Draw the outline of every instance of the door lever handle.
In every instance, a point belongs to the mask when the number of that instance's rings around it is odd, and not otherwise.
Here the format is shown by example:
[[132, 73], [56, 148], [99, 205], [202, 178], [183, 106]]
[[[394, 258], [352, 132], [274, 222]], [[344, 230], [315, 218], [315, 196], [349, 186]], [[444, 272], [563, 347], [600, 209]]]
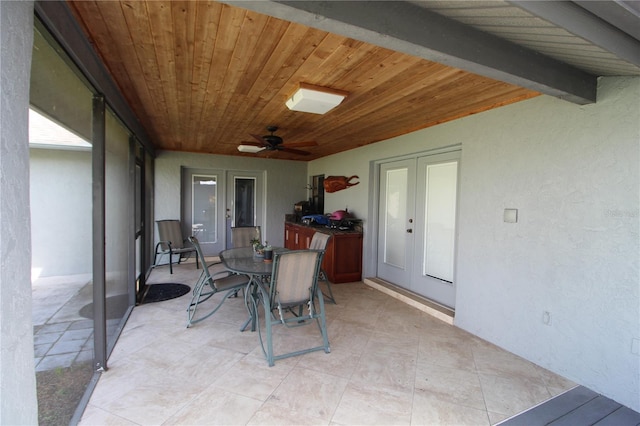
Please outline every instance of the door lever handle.
[[411, 233], [414, 231], [410, 228], [406, 230], [407, 233]]

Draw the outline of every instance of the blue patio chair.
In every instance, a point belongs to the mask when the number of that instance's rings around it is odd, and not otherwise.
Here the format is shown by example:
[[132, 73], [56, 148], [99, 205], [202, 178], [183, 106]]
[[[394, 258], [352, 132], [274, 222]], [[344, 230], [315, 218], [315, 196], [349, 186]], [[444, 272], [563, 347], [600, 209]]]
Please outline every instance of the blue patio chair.
[[[224, 266], [220, 262], [209, 264], [206, 261], [197, 238], [192, 236], [188, 239], [194, 247], [203, 267], [202, 272], [194, 288], [191, 301], [187, 310], [188, 314], [187, 328], [209, 317], [219, 310], [223, 303], [231, 296], [236, 296], [240, 290], [244, 290], [249, 281], [249, 276], [240, 274], [234, 274], [226, 270]], [[218, 304], [210, 311], [204, 315], [196, 318], [196, 312], [199, 305], [220, 292], [225, 292]]]
[[[258, 317], [256, 319], [261, 346], [269, 365], [273, 366], [276, 360], [321, 350], [328, 354], [330, 350], [327, 332], [324, 302], [322, 293], [318, 287], [318, 276], [324, 252], [320, 250], [297, 250], [274, 254], [272, 274], [269, 283], [259, 282], [252, 298], [253, 312], [258, 312], [258, 306], [261, 300], [264, 308], [265, 320], [265, 336], [263, 336]], [[279, 354], [274, 354], [273, 330], [274, 326], [296, 327], [317, 324], [322, 338], [322, 345], [312, 347]], [[314, 305], [317, 299], [319, 308]]]

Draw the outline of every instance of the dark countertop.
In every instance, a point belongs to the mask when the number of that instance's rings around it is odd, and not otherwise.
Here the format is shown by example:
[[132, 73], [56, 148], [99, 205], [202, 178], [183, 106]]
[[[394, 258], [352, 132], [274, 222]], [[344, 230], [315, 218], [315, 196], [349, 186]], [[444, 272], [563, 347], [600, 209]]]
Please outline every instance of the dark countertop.
[[362, 234], [362, 226], [360, 222], [354, 225], [354, 229], [350, 230], [343, 230], [332, 228], [322, 225], [307, 225], [301, 222], [295, 222], [297, 221], [287, 219], [284, 224], [288, 224], [295, 225], [301, 227], [313, 229], [316, 231], [325, 233], [330, 234]]

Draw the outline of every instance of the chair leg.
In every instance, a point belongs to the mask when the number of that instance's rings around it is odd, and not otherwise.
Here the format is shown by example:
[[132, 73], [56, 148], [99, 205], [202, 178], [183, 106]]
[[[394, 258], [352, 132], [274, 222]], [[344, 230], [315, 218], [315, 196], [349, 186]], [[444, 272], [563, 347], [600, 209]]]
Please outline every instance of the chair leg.
[[267, 360], [270, 367], [275, 365], [274, 354], [273, 350], [272, 327], [272, 322], [271, 318], [270, 307], [266, 303], [264, 307], [265, 309], [265, 315], [267, 346]]
[[320, 274], [319, 283], [321, 282], [325, 282], [327, 286], [327, 289], [329, 294], [328, 295], [323, 292], [324, 297], [329, 300], [334, 304], [337, 304], [335, 300], [334, 296], [332, 292], [331, 284], [326, 274], [323, 269]]
[[319, 300], [320, 308], [320, 312], [318, 316], [319, 324], [323, 340], [323, 344], [325, 353], [330, 353], [330, 348], [329, 344], [326, 324], [326, 320], [324, 304], [324, 298], [321, 290], [318, 288], [317, 292], [317, 296]]
[[[257, 330], [262, 351], [270, 367], [275, 365], [275, 359], [273, 349], [272, 331], [273, 319], [268, 295], [263, 292], [259, 298], [258, 294], [258, 290], [255, 292], [246, 291], [245, 295], [248, 305], [250, 302], [251, 306], [247, 305], [248, 308], [252, 310], [250, 312], [251, 318], [247, 322], [252, 321], [252, 331]], [[266, 347], [260, 326], [258, 312], [259, 299], [262, 299], [262, 302], [265, 314], [265, 323]]]
[[197, 319], [194, 319], [198, 305], [212, 297], [212, 296], [218, 292], [210, 284], [211, 290], [203, 293], [204, 288], [209, 282], [205, 275], [204, 271], [194, 288], [191, 302], [187, 310], [188, 314], [187, 329], [192, 325], [202, 321], [216, 313], [222, 306], [225, 300], [230, 297], [235, 293], [241, 290], [239, 289], [231, 289], [226, 292], [214, 309], [205, 315]]
[[173, 274], [172, 264], [173, 254], [170, 248], [169, 255], [169, 260], [170, 270], [170, 274]]

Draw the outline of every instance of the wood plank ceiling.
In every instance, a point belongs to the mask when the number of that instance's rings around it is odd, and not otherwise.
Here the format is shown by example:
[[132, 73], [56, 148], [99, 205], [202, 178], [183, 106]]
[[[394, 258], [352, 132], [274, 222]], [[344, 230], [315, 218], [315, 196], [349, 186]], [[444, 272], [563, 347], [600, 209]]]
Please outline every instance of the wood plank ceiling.
[[[309, 161], [536, 96], [536, 92], [344, 37], [224, 4], [206, 1], [124, 1], [69, 1], [73, 13], [135, 113], [158, 149], [229, 155], [244, 155]], [[349, 92], [342, 104], [324, 115], [290, 111], [284, 104], [301, 82]], [[263, 151], [258, 154], [241, 154], [236, 148], [242, 141], [254, 141], [249, 134], [265, 135], [268, 125], [277, 125], [285, 143], [315, 141], [317, 146], [303, 148], [311, 154], [302, 156], [280, 151]]]

